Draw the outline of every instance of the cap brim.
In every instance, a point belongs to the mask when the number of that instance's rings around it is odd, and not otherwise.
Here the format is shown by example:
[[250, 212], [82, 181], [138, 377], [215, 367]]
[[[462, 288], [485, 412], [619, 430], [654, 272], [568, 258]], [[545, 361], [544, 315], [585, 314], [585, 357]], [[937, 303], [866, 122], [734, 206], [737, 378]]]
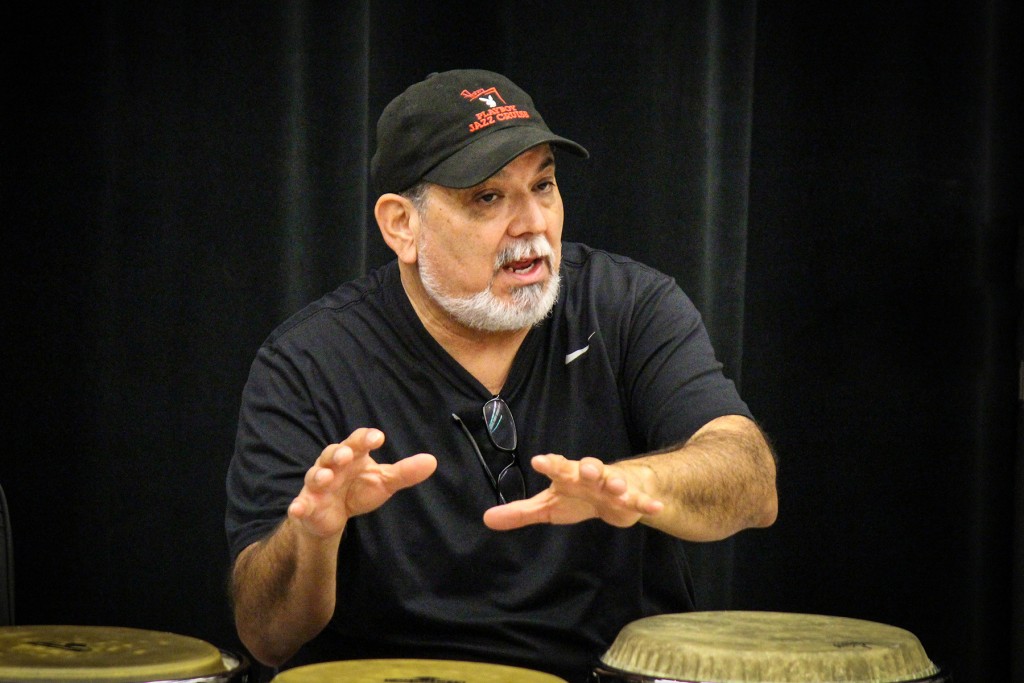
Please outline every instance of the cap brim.
[[569, 151], [584, 158], [590, 157], [588, 151], [579, 144], [540, 128], [524, 126], [513, 126], [496, 130], [485, 136], [478, 138], [425, 173], [423, 179], [442, 186], [454, 188], [466, 188], [479, 184], [496, 173], [522, 153], [535, 146], [547, 143]]

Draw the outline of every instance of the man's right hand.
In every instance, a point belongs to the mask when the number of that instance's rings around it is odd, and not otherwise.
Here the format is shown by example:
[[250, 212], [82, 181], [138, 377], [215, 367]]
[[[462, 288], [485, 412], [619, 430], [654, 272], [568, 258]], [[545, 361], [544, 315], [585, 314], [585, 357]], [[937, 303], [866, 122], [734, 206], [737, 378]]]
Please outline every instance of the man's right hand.
[[349, 518], [376, 510], [399, 490], [421, 483], [434, 473], [438, 462], [433, 455], [422, 453], [408, 457], [393, 464], [377, 464], [369, 454], [383, 445], [385, 437], [380, 430], [369, 428], [359, 428], [343, 441], [326, 447], [306, 474], [303, 488], [287, 509], [289, 518], [307, 532], [324, 539], [341, 534]]
[[378, 464], [369, 455], [384, 444], [384, 434], [376, 429], [360, 428], [340, 443], [327, 446], [306, 474], [302, 490], [288, 506], [288, 519], [266, 538], [250, 545], [239, 554], [233, 570], [233, 590], [236, 624], [240, 638], [255, 658], [268, 666], [277, 666], [290, 659], [300, 647], [323, 629], [333, 615], [336, 597], [338, 549], [341, 535], [349, 518], [377, 509], [398, 491], [424, 481], [435, 471], [438, 462], [432, 454], [417, 454], [393, 464]]

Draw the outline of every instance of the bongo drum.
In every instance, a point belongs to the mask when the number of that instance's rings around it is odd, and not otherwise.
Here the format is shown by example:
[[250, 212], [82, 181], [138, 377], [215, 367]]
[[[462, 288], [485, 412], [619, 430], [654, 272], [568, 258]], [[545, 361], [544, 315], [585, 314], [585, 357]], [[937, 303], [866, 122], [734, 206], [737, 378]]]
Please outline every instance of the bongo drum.
[[566, 683], [564, 679], [548, 674], [510, 666], [458, 661], [411, 659], [370, 659], [319, 663], [297, 667], [280, 673], [272, 679], [272, 683], [333, 683], [337, 681], [348, 683], [422, 682], [441, 683]]
[[815, 615], [765, 612], [721, 611], [662, 615], [636, 620], [623, 628], [592, 673], [591, 683], [951, 683], [952, 679], [929, 660], [915, 635], [896, 627], [856, 619]]
[[160, 682], [193, 683], [244, 683], [248, 677], [249, 661], [243, 656], [221, 650], [202, 640], [170, 633], [118, 627], [51, 625], [0, 627], [0, 682], [57, 681], [68, 683], [146, 683]]

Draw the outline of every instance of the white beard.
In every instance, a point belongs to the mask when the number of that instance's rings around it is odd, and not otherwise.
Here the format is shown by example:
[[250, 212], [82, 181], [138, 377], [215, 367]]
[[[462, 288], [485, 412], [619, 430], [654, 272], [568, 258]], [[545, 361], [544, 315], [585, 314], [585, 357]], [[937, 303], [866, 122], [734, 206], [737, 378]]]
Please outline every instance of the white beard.
[[[469, 328], [490, 332], [509, 332], [531, 327], [539, 323], [548, 316], [557, 300], [560, 286], [560, 275], [553, 271], [548, 281], [516, 288], [512, 291], [510, 301], [501, 301], [491, 291], [493, 277], [484, 290], [469, 296], [458, 296], [447, 293], [444, 286], [433, 267], [432, 254], [427, 245], [427, 239], [421, 234], [418, 246], [418, 265], [421, 282], [428, 295], [457, 322]], [[506, 264], [532, 257], [546, 258], [550, 270], [554, 253], [548, 241], [542, 235], [533, 235], [528, 238], [517, 239], [508, 247], [500, 251], [495, 260], [494, 269], [496, 275]]]

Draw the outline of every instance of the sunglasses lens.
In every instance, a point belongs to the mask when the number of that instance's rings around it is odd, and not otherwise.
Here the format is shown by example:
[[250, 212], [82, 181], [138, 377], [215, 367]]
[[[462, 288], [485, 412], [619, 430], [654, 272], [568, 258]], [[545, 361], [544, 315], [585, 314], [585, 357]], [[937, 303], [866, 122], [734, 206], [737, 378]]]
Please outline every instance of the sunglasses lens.
[[506, 403], [500, 398], [495, 398], [488, 401], [483, 408], [483, 416], [488, 431], [495, 446], [504, 451], [514, 451], [517, 447], [517, 434], [515, 424], [510, 410]]
[[514, 460], [501, 473], [497, 480], [497, 484], [499, 500], [502, 504], [519, 500], [525, 499], [526, 495], [525, 487], [525, 483], [522, 472]]

